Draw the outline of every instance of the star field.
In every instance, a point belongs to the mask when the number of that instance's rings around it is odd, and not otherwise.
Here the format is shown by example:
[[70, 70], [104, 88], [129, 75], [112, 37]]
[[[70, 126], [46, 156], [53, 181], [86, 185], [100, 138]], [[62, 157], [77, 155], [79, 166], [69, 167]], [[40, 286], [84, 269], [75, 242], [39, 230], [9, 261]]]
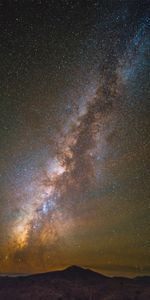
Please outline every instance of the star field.
[[0, 127], [1, 137], [1, 166], [0, 233], [0, 273], [27, 273], [42, 272], [63, 268], [69, 265], [78, 265], [95, 269], [104, 274], [132, 276], [150, 274], [149, 255], [149, 162], [149, 88], [148, 82], [149, 66], [148, 60], [149, 48], [149, 26], [148, 1], [83, 1], [13, 1], [1, 5], [1, 93], [1, 123]]

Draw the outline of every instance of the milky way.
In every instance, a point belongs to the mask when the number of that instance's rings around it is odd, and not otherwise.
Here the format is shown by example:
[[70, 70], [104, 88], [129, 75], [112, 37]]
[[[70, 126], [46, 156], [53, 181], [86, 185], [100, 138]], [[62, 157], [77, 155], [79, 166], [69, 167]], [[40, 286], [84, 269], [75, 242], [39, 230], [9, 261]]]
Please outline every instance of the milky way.
[[132, 3], [116, 1], [112, 4], [102, 1], [88, 1], [83, 8], [81, 2], [65, 1], [56, 4], [51, 1], [40, 2], [26, 5], [15, 2], [2, 9], [2, 64], [1, 107], [1, 135], [2, 139], [0, 225], [0, 273], [31, 272], [41, 272], [61, 268], [73, 264], [87, 266], [107, 274], [124, 274], [128, 275], [149, 273], [149, 231], [148, 212], [149, 206], [148, 163], [149, 159], [148, 142], [149, 117], [148, 112], [148, 55], [149, 49], [148, 30], [149, 26], [148, 9], [148, 1], [131, 1]]

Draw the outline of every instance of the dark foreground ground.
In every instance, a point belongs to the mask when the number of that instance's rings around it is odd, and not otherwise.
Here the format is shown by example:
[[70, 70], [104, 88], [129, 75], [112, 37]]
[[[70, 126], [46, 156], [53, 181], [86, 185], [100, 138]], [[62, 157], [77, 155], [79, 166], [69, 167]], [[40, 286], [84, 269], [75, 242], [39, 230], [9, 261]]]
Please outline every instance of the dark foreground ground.
[[10, 277], [0, 277], [0, 300], [26, 300], [30, 299], [35, 300], [49, 300], [47, 299], [56, 300], [112, 300], [131, 300], [129, 299], [138, 300], [146, 300], [150, 299], [150, 277], [144, 277], [132, 279], [124, 278], [109, 278], [89, 270], [84, 269], [77, 267], [71, 267], [63, 271], [60, 271], [34, 275], [25, 277], [18, 277], [14, 278]]

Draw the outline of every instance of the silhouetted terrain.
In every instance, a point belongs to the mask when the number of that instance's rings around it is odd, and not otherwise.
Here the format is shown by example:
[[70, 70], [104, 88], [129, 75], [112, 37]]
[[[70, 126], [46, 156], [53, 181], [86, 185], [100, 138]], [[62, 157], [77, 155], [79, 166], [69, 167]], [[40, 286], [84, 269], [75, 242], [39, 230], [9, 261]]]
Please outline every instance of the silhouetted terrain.
[[61, 271], [51, 272], [43, 274], [38, 274], [29, 276], [21, 277], [0, 277], [0, 300], [26, 300], [30, 299], [35, 300], [45, 300], [49, 299], [54, 300], [110, 300], [146, 300], [150, 299], [150, 277], [138, 277], [133, 279], [125, 278], [110, 278], [99, 274], [90, 270], [81, 268], [79, 267], [73, 266]]

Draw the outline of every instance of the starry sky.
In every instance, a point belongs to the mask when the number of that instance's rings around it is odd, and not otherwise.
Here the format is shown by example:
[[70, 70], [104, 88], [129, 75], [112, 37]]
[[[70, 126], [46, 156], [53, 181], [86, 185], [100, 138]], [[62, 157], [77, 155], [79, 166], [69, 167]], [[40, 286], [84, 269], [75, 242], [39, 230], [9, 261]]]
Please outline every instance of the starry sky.
[[149, 1], [145, 0], [105, 0], [99, 1], [47, 0], [0, 1], [0, 38], [1, 42], [0, 55], [0, 139], [1, 154], [0, 165], [0, 273], [33, 273], [61, 269], [69, 265], [78, 265], [96, 270], [104, 274], [130, 276], [150, 274], [150, 250], [149, 235], [150, 229], [149, 214], [150, 210], [149, 195], [150, 178], [149, 169], [150, 154], [149, 147], [149, 67], [148, 61], [149, 47]]

